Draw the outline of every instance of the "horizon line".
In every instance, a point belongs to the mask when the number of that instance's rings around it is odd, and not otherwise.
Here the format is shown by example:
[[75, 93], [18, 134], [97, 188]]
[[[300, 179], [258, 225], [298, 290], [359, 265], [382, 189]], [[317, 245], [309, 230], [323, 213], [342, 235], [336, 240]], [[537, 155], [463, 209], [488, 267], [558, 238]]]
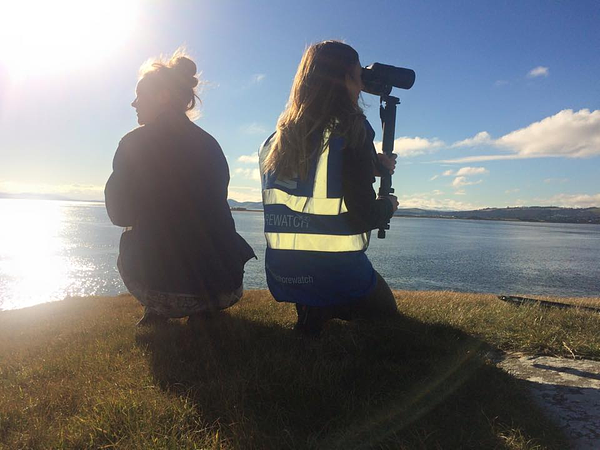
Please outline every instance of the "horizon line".
[[[429, 208], [420, 206], [408, 207], [399, 206], [398, 210], [406, 210], [417, 209], [429, 211], [441, 211], [445, 212], [458, 211], [478, 211], [488, 209], [506, 209], [529, 208], [551, 208], [574, 209], [600, 209], [600, 205], [580, 207], [572, 206], [544, 205], [524, 205], [512, 206], [509, 205], [505, 206], [488, 206], [472, 209], [443, 209]], [[87, 203], [100, 203], [105, 204], [104, 200], [66, 198], [56, 196], [41, 194], [30, 194], [26, 193], [16, 194], [4, 193], [0, 192], [0, 200], [17, 200], [52, 201], [74, 202]], [[248, 203], [263, 203], [259, 200], [255, 201], [242, 201], [231, 198], [226, 199], [231, 200], [241, 204]]]

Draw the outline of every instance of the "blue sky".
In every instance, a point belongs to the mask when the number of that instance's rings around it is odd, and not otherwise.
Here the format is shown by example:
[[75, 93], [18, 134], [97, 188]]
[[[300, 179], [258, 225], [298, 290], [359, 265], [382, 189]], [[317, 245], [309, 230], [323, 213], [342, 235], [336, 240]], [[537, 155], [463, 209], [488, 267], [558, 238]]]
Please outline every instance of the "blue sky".
[[[359, 51], [363, 65], [380, 62], [414, 69], [418, 75], [411, 91], [394, 91], [401, 100], [396, 128], [396, 149], [400, 157], [394, 184], [402, 207], [461, 209], [525, 205], [600, 206], [599, 162], [600, 138], [600, 3], [596, 1], [559, 2], [543, 1], [483, 1], [441, 2], [411, 1], [265, 1], [105, 1], [100, 3], [57, 0], [50, 9], [41, 2], [2, 3], [0, 16], [0, 192], [51, 192], [78, 199], [101, 199], [103, 186], [111, 171], [112, 158], [120, 137], [136, 126], [135, 112], [131, 107], [139, 66], [149, 57], [168, 54], [184, 44], [203, 74], [202, 116], [195, 122], [218, 139], [231, 166], [230, 197], [241, 201], [261, 199], [255, 154], [261, 142], [271, 133], [286, 102], [297, 65], [306, 45], [325, 39], [343, 39]], [[377, 97], [363, 95], [367, 116], [381, 138]]]

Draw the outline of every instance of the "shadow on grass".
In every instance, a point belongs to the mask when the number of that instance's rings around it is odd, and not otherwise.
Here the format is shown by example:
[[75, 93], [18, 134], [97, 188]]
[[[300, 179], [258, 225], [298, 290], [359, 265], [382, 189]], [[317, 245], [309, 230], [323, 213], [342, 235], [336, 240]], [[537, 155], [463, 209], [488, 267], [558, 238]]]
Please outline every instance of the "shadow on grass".
[[408, 449], [431, 448], [457, 449], [462, 448], [565, 448], [565, 444], [535, 409], [516, 380], [486, 361], [484, 343], [451, 327], [425, 324], [402, 316], [378, 323], [333, 321], [319, 339], [302, 338], [277, 323], [267, 324], [244, 317], [242, 310], [224, 312], [202, 322], [195, 330], [180, 321], [138, 332], [137, 343], [148, 353], [156, 382], [162, 389], [190, 400], [203, 420], [215, 428], [230, 448], [293, 448], [404, 448]]

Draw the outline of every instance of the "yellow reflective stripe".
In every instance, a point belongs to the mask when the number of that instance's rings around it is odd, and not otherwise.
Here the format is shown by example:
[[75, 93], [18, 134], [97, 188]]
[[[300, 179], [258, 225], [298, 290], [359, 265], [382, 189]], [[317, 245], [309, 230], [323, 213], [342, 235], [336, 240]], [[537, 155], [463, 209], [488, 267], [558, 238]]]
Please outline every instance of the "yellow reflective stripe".
[[315, 177], [313, 189], [313, 197], [318, 198], [327, 198], [327, 176], [328, 168], [329, 142], [330, 131], [326, 131], [323, 136], [322, 146], [323, 150], [316, 165]]
[[345, 202], [343, 198], [317, 198], [291, 195], [280, 189], [272, 188], [263, 190], [263, 203], [265, 206], [279, 204], [287, 206], [291, 210], [297, 212], [318, 215], [338, 215], [348, 211]]
[[364, 233], [346, 236], [339, 235], [281, 233], [265, 232], [268, 247], [272, 249], [283, 250], [298, 250], [328, 252], [337, 252], [356, 251], [367, 250], [369, 239], [369, 233]]

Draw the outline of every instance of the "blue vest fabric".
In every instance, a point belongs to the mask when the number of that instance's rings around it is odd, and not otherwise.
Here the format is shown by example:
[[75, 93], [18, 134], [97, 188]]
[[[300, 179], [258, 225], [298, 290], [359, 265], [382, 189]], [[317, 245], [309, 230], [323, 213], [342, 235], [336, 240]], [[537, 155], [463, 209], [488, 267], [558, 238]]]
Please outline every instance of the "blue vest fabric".
[[[334, 136], [328, 139], [328, 135], [315, 139], [315, 146], [321, 148], [310, 161], [309, 172], [305, 181], [299, 178], [285, 179], [278, 178], [274, 173], [264, 173], [263, 162], [270, 151], [274, 134], [261, 147], [259, 156], [261, 166], [265, 232], [267, 247], [265, 258], [266, 279], [271, 293], [277, 301], [290, 302], [313, 306], [329, 306], [353, 302], [359, 298], [368, 295], [375, 286], [376, 280], [375, 272], [365, 253], [371, 233], [358, 233], [352, 230], [342, 192], [342, 173], [345, 144], [343, 138]], [[366, 128], [373, 133], [367, 121]]]

